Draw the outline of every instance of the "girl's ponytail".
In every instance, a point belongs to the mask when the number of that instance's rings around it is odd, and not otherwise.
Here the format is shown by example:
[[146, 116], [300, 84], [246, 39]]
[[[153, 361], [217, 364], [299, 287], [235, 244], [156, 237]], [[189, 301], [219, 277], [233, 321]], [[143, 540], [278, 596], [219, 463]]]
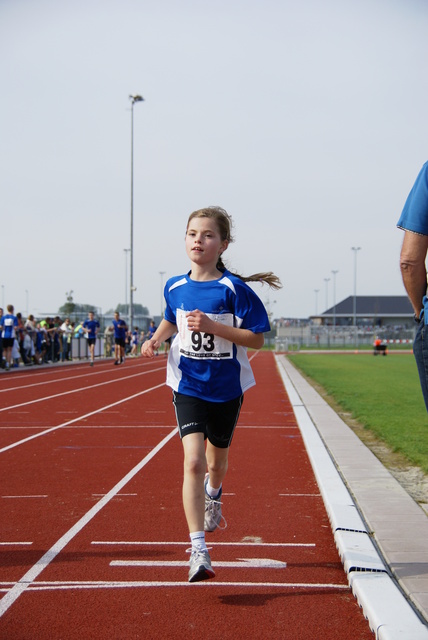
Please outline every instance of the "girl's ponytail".
[[[192, 218], [199, 217], [205, 217], [213, 219], [216, 221], [222, 241], [227, 240], [228, 243], [233, 242], [233, 238], [231, 232], [233, 223], [232, 218], [223, 208], [216, 206], [212, 206], [195, 211], [191, 214], [188, 221], [188, 226]], [[229, 269], [232, 274], [238, 277], [245, 282], [260, 282], [267, 285], [271, 288], [276, 290], [282, 288], [282, 284], [279, 278], [272, 272], [264, 272], [258, 273], [248, 276], [243, 276]], [[216, 266], [219, 271], [225, 271], [226, 267], [220, 255]]]

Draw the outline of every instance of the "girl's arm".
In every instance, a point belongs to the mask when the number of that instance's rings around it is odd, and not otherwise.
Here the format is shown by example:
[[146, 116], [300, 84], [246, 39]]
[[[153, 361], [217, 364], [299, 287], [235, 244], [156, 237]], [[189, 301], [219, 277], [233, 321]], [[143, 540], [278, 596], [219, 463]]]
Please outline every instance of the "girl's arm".
[[261, 349], [264, 343], [264, 337], [263, 333], [255, 333], [250, 330], [235, 327], [222, 324], [211, 319], [205, 314], [199, 310], [195, 310], [186, 314], [189, 330], [210, 333], [225, 339], [237, 345], [255, 349]]
[[151, 338], [143, 343], [141, 348], [141, 352], [142, 356], [149, 357], [153, 357], [155, 352], [159, 347], [162, 342], [173, 335], [176, 331], [176, 325], [171, 323], [164, 319], [163, 319], [160, 324]]

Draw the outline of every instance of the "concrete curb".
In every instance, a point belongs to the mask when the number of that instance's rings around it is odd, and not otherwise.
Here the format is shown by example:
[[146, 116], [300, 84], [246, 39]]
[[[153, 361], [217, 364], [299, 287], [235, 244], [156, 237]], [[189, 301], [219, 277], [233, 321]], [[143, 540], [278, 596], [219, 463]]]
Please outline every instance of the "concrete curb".
[[[320, 434], [322, 425], [313, 421], [306, 406], [306, 399], [320, 407], [326, 402], [306, 382], [284, 356], [276, 356], [277, 365], [296, 417], [329, 517], [337, 547], [352, 590], [378, 640], [428, 640], [428, 628], [422, 617], [422, 612], [416, 610], [414, 603], [410, 603], [392, 574], [390, 568], [381, 553], [364, 515], [364, 506], [357, 503], [346, 486], [343, 472]], [[309, 394], [302, 393], [302, 387], [302, 380], [308, 387]], [[356, 436], [355, 446], [366, 448]], [[351, 431], [343, 422], [343, 429]]]

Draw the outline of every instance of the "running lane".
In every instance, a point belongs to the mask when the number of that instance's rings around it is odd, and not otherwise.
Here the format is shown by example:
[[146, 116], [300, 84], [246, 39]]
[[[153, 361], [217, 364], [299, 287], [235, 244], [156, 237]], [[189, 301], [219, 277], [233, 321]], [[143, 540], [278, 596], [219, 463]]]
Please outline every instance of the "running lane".
[[[165, 363], [155, 358], [151, 375], [128, 377], [125, 368], [110, 375], [124, 378], [91, 391], [84, 389], [73, 394], [78, 413], [70, 424], [1, 452], [2, 497], [0, 501], [1, 532], [0, 639], [90, 638], [94, 640], [112, 638], [213, 638], [283, 638], [293, 640], [365, 640], [374, 637], [349, 588], [335, 545], [323, 503], [290, 405], [271, 353], [261, 352], [252, 361], [258, 385], [247, 393], [233, 442], [223, 498], [227, 528], [207, 535], [216, 577], [210, 581], [190, 585], [187, 581], [188, 536], [181, 503], [182, 450], [176, 431], [170, 391], [162, 383], [165, 373], [154, 370]], [[46, 400], [46, 414], [57, 411], [57, 400]], [[135, 371], [147, 371], [146, 362], [138, 360]], [[37, 408], [29, 406], [28, 422]], [[76, 379], [75, 388], [80, 388], [81, 379]]]

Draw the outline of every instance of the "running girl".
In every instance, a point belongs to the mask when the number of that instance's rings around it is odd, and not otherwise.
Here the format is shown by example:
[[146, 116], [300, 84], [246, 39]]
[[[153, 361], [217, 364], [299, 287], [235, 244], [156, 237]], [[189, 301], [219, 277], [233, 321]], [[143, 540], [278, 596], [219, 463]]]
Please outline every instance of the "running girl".
[[224, 519], [221, 510], [222, 484], [227, 471], [229, 449], [243, 400], [243, 393], [256, 383], [246, 353], [247, 348], [260, 349], [264, 343], [263, 333], [270, 330], [268, 316], [260, 299], [245, 282], [252, 281], [263, 282], [276, 289], [282, 286], [278, 278], [271, 272], [244, 277], [227, 270], [222, 260], [222, 254], [233, 240], [231, 233], [232, 221], [228, 213], [220, 207], [209, 207], [193, 212], [189, 217], [185, 240], [186, 251], [192, 267], [187, 274], [174, 277], [167, 281], [164, 292], [166, 303], [165, 316], [153, 336], [142, 345], [142, 356], [153, 357], [162, 342], [177, 332], [169, 352], [167, 370], [167, 383], [173, 390], [173, 400], [184, 454], [183, 504], [192, 546], [190, 559], [189, 582], [204, 580], [215, 576], [205, 540], [205, 532], [215, 530]]

